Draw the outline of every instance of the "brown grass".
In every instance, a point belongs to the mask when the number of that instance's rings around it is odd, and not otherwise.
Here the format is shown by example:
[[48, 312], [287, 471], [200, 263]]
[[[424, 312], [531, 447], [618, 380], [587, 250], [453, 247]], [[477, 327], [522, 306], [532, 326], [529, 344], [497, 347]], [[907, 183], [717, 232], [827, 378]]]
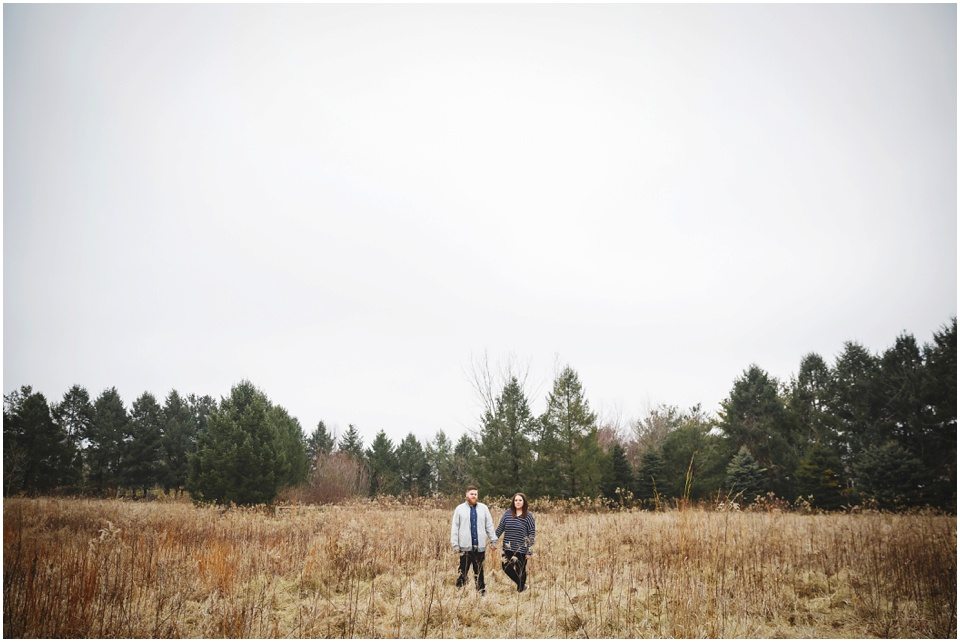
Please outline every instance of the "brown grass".
[[8, 499], [4, 501], [4, 637], [493, 637], [956, 637], [956, 517], [925, 514], [803, 515], [779, 512], [756, 513], [689, 511], [584, 513], [547, 512], [538, 514], [538, 554], [530, 562], [530, 590], [519, 595], [499, 568], [499, 554], [487, 554], [487, 596], [454, 587], [457, 558], [448, 550], [449, 510], [364, 503], [343, 506], [221, 510], [176, 503], [54, 499]]

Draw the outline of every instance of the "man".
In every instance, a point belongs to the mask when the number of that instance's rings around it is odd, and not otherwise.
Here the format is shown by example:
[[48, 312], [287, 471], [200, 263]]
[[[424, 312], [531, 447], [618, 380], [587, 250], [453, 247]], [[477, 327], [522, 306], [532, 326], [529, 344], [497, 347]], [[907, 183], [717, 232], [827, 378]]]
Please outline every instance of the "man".
[[485, 594], [484, 572], [483, 567], [486, 547], [496, 548], [497, 538], [491, 514], [485, 504], [478, 502], [478, 488], [472, 485], [467, 487], [465, 497], [466, 501], [458, 506], [453, 513], [451, 532], [451, 544], [455, 553], [460, 555], [459, 573], [456, 583], [458, 588], [466, 585], [468, 568], [472, 567], [475, 578], [476, 588], [481, 594]]

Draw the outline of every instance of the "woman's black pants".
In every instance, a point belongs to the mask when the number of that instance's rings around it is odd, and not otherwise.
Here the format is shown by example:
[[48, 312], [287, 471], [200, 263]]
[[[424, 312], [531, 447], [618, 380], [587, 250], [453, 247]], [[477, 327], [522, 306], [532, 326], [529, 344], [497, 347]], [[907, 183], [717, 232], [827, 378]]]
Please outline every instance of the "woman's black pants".
[[518, 590], [524, 590], [527, 578], [526, 569], [526, 553], [516, 553], [509, 551], [503, 551], [502, 567], [507, 576], [517, 585]]

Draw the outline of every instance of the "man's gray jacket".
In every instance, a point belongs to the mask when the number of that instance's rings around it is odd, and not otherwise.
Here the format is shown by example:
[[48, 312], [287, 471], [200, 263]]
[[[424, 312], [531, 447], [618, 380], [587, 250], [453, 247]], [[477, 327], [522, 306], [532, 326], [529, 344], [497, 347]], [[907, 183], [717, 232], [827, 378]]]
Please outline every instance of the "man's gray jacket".
[[[472, 545], [470, 515], [470, 507], [467, 502], [463, 502], [454, 511], [452, 520], [450, 541], [453, 548], [459, 552], [472, 551]], [[478, 502], [476, 506], [478, 542], [477, 550], [483, 552], [489, 542], [495, 545], [497, 540], [493, 520], [488, 508], [485, 504]]]

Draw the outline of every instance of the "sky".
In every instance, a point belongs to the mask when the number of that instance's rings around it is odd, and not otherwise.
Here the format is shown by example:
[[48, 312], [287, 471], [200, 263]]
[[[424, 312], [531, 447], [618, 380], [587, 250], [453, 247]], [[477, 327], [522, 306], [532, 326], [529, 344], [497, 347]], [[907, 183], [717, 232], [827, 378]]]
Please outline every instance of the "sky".
[[578, 372], [593, 410], [624, 425], [661, 403], [715, 410], [750, 363], [786, 381], [810, 351], [832, 363], [849, 339], [880, 353], [904, 330], [925, 343], [957, 313], [957, 95], [956, 6], [942, 5], [286, 5], [4, 5], [3, 13], [3, 390], [31, 385], [55, 402], [75, 383], [94, 396], [114, 385], [128, 406], [145, 390], [162, 399], [170, 390], [223, 397], [240, 379], [249, 379], [311, 431], [321, 419], [341, 433], [352, 422], [368, 444], [380, 428], [396, 441], [411, 432], [424, 441], [441, 429], [454, 438], [477, 427], [481, 408], [469, 376], [479, 358], [527, 369], [531, 407], [540, 413], [557, 367], [568, 363]]

